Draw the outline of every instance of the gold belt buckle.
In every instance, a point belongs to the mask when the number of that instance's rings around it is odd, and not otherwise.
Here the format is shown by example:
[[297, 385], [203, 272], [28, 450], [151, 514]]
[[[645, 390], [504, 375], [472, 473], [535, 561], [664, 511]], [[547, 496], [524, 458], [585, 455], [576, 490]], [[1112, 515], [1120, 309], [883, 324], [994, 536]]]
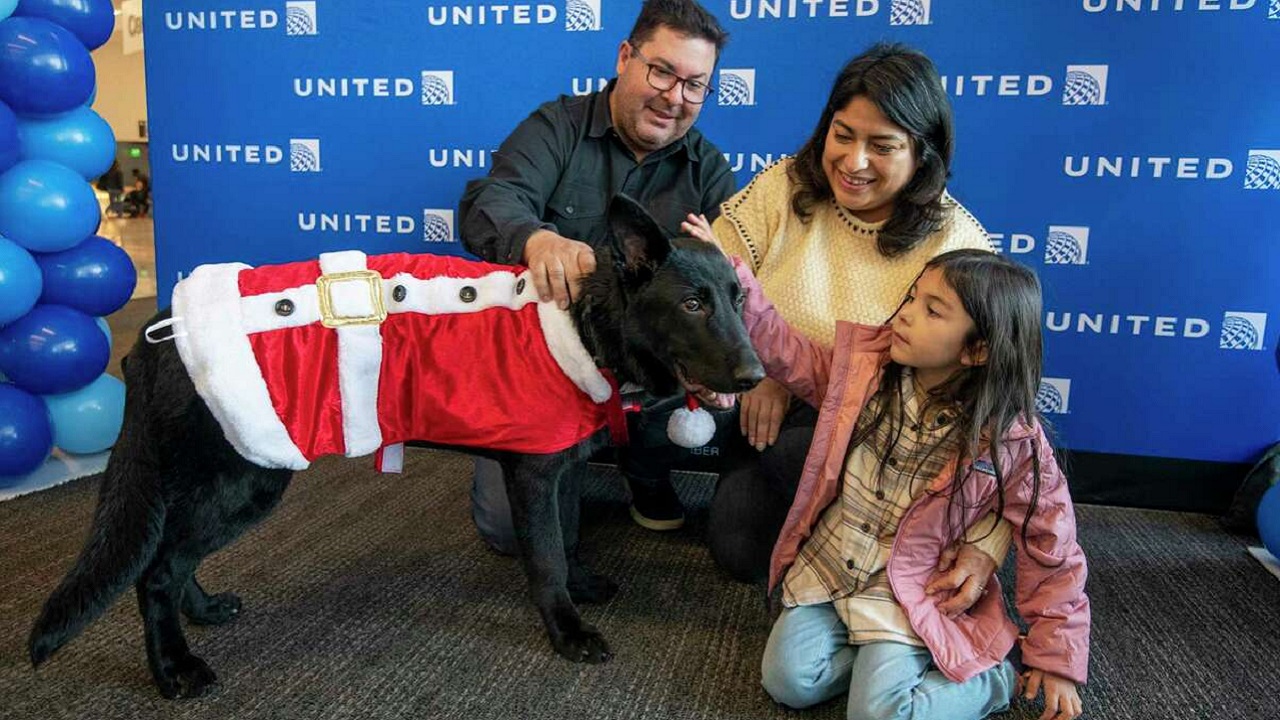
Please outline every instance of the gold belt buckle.
[[[332, 328], [356, 325], [377, 325], [386, 320], [387, 313], [383, 298], [382, 278], [377, 272], [370, 270], [358, 270], [320, 275], [316, 282], [322, 326]], [[337, 315], [334, 311], [331, 286], [343, 282], [364, 282], [368, 285], [370, 303], [373, 309], [372, 314], [360, 316], [347, 316]]]

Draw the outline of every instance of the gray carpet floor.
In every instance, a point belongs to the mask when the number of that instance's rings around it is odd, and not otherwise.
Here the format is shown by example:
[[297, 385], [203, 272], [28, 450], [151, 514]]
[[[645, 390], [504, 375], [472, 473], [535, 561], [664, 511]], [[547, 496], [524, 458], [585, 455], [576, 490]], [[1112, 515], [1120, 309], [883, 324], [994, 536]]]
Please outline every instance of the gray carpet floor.
[[[145, 667], [140, 623], [131, 593], [37, 673], [25, 661], [25, 637], [40, 605], [78, 553], [95, 503], [98, 479], [91, 477], [0, 504], [0, 718], [681, 718], [841, 718], [843, 699], [800, 714], [776, 706], [759, 687], [759, 662], [769, 626], [759, 589], [736, 584], [717, 572], [700, 540], [712, 486], [705, 476], [678, 476], [677, 487], [691, 510], [687, 528], [667, 535], [644, 531], [630, 522], [620, 481], [611, 469], [594, 470], [584, 502], [584, 548], [588, 560], [623, 586], [610, 604], [585, 608], [585, 617], [605, 633], [617, 657], [605, 666], [573, 665], [552, 654], [515, 561], [490, 553], [477, 538], [469, 518], [470, 459], [456, 454], [410, 449], [405, 475], [377, 475], [366, 462], [330, 459], [297, 476], [276, 514], [203, 565], [200, 580], [210, 592], [236, 590], [245, 602], [243, 615], [226, 627], [189, 629], [191, 646], [219, 672], [222, 685], [212, 697], [172, 704], [156, 695]], [[1094, 620], [1091, 682], [1083, 693], [1087, 719], [1280, 718], [1280, 584], [1205, 516], [1081, 506], [1079, 531], [1090, 560]], [[1018, 707], [1004, 718], [1038, 718], [1038, 707]]]

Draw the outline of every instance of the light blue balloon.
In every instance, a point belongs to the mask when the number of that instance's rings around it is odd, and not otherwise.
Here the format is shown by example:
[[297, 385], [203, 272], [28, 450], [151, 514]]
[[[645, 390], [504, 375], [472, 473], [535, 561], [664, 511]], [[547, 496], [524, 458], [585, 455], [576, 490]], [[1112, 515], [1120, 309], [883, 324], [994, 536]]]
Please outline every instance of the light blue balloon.
[[27, 250], [0, 235], [0, 328], [26, 314], [36, 303], [42, 290], [43, 284], [42, 274], [38, 264]]
[[10, 16], [17, 6], [17, 0], [0, 0], [0, 21]]
[[99, 224], [101, 212], [96, 196], [87, 181], [76, 172], [63, 165], [45, 160], [27, 160], [19, 163], [0, 176], [0, 234], [34, 252], [55, 252], [74, 247], [94, 232]]
[[64, 394], [43, 396], [51, 417], [54, 437], [53, 444], [70, 454], [89, 454], [103, 451], [114, 445], [122, 426], [125, 396], [125, 384], [118, 379], [105, 373], [79, 390]]
[[108, 347], [113, 346], [113, 336], [108, 323], [104, 317], [98, 317], [94, 319], [96, 323], [103, 332], [107, 339]]
[[89, 107], [80, 107], [67, 113], [47, 118], [19, 118], [18, 131], [21, 142], [22, 159], [40, 159], [59, 163], [73, 169], [88, 181], [103, 175], [110, 167], [116, 155], [116, 141], [112, 130], [108, 123]]

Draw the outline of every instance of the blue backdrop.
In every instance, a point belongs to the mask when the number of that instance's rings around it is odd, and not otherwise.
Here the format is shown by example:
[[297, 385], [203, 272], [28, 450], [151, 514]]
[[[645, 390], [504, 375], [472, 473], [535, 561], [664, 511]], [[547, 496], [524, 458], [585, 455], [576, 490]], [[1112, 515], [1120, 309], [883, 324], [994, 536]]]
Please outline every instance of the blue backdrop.
[[[1067, 448], [1089, 451], [1217, 461], [1246, 462], [1280, 437], [1280, 382], [1275, 357], [1280, 311], [1280, 84], [1270, 78], [1280, 43], [1280, 0], [714, 0], [706, 4], [732, 34], [717, 73], [718, 97], [707, 104], [698, 125], [726, 154], [741, 186], [768, 163], [795, 150], [812, 129], [838, 67], [877, 39], [900, 40], [928, 52], [940, 70], [955, 110], [958, 142], [951, 190], [985, 225], [1000, 250], [1039, 271], [1045, 286], [1046, 367], [1039, 401]], [[149, 0], [145, 7], [146, 58], [161, 306], [179, 277], [201, 263], [237, 260], [257, 264], [307, 258], [329, 249], [460, 253], [453, 215], [466, 180], [488, 172], [490, 154], [525, 115], [555, 95], [591, 92], [612, 77], [617, 48], [638, 12], [639, 0], [516, 2], [216, 0]]]

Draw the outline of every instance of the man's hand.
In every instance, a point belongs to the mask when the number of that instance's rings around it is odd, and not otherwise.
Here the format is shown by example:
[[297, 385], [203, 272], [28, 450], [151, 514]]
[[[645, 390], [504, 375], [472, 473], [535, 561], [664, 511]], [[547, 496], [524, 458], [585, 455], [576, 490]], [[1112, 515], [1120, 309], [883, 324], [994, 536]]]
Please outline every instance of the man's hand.
[[1038, 720], [1073, 720], [1082, 713], [1082, 704], [1076, 685], [1073, 681], [1051, 673], [1036, 669], [1031, 669], [1023, 674], [1025, 691], [1023, 697], [1028, 700], [1034, 700], [1043, 688], [1045, 703], [1045, 710]]
[[792, 396], [786, 388], [772, 379], [765, 378], [753, 389], [740, 395], [740, 429], [751, 445], [759, 452], [777, 441], [781, 423], [789, 405]]
[[591, 247], [584, 243], [566, 238], [548, 230], [539, 230], [529, 237], [524, 247], [523, 262], [530, 270], [540, 300], [545, 302], [554, 299], [561, 309], [566, 309], [577, 295], [581, 279], [596, 269], [595, 254]]
[[932, 595], [940, 591], [955, 590], [956, 594], [947, 600], [938, 604], [939, 611], [953, 619], [970, 609], [984, 594], [987, 584], [997, 568], [996, 561], [974, 545], [960, 541], [943, 551], [938, 564], [938, 574], [925, 588], [926, 594]]

